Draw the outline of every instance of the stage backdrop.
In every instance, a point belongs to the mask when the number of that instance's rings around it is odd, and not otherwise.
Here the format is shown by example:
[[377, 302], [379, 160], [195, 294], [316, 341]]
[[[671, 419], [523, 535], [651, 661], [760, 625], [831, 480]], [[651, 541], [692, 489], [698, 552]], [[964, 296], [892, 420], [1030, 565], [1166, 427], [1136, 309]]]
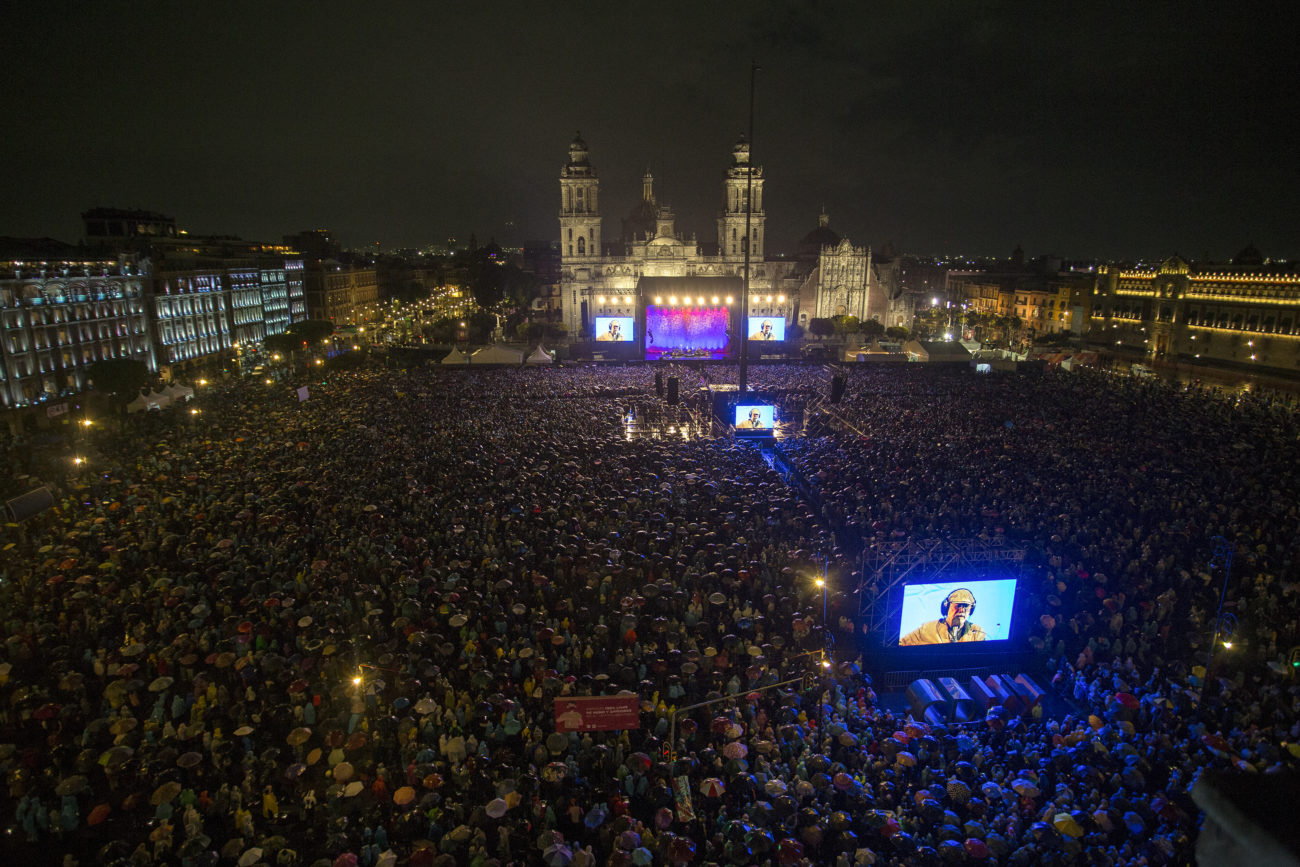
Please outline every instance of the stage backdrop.
[[727, 307], [682, 307], [666, 308], [649, 305], [646, 309], [646, 327], [645, 344], [647, 352], [663, 352], [671, 350], [695, 350], [702, 349], [717, 353], [725, 352], [729, 341], [727, 332], [729, 311]]

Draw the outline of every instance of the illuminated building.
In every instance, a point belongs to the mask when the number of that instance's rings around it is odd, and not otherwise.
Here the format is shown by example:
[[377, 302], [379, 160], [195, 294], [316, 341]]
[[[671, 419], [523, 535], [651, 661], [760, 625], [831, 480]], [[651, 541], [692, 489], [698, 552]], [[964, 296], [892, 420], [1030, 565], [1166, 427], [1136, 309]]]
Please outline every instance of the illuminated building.
[[[623, 237], [613, 242], [604, 241], [598, 175], [590, 161], [586, 143], [579, 136], [569, 145], [569, 159], [560, 172], [560, 297], [564, 320], [570, 335], [589, 334], [596, 316], [631, 316], [638, 302], [640, 278], [680, 278], [695, 281], [699, 278], [727, 278], [728, 286], [743, 275], [747, 200], [745, 191], [752, 188], [753, 208], [749, 218], [753, 252], [750, 263], [750, 315], [793, 317], [793, 297], [785, 294], [781, 281], [791, 268], [789, 262], [764, 261], [765, 221], [762, 168], [750, 164], [750, 146], [743, 139], [734, 146], [731, 164], [723, 174], [723, 205], [717, 220], [718, 244], [708, 247], [676, 230], [674, 210], [656, 200], [653, 176], [648, 170], [642, 178], [642, 198], [623, 224]], [[736, 294], [721, 283], [702, 296]]]
[[147, 279], [135, 263], [125, 257], [108, 260], [10, 259], [2, 264], [0, 283], [0, 399], [6, 409], [31, 405], [86, 390], [88, 366], [97, 361], [112, 359], [136, 359], [145, 362], [151, 372], [156, 369], [149, 327], [146, 291]]
[[304, 292], [309, 318], [330, 321], [336, 324], [356, 324], [365, 321], [364, 310], [368, 307], [372, 308], [378, 303], [378, 281], [376, 268], [360, 268], [333, 260], [309, 263], [304, 270]]
[[1228, 263], [1190, 263], [1176, 256], [1155, 267], [1109, 266], [1102, 269], [1094, 295], [1087, 337], [1116, 351], [1132, 350], [1154, 359], [1296, 373], [1300, 365], [1300, 272], [1294, 264], [1269, 264], [1250, 246]]

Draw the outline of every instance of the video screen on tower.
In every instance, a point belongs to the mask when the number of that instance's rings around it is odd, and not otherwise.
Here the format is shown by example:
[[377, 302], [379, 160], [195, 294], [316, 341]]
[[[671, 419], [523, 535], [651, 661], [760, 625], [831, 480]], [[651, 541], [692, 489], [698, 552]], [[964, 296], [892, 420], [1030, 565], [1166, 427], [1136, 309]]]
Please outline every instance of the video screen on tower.
[[781, 316], [749, 316], [747, 329], [748, 339], [752, 341], [785, 341], [785, 319]]
[[760, 430], [769, 431], [774, 428], [775, 412], [775, 407], [771, 405], [738, 405], [735, 409], [735, 427], [739, 430]]
[[960, 580], [904, 585], [898, 640], [899, 647], [1009, 640], [1017, 582], [1014, 578], [987, 580]]
[[597, 316], [595, 320], [595, 330], [596, 340], [600, 342], [632, 342], [634, 338], [634, 319], [630, 317], [603, 317]]

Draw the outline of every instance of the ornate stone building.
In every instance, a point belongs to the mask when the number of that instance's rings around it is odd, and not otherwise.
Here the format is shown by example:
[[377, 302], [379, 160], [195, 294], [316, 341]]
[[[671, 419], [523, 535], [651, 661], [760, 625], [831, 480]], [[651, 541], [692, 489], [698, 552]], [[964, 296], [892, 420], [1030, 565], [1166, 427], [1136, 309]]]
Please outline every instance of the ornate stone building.
[[753, 207], [750, 217], [750, 316], [793, 316], [793, 298], [787, 298], [780, 286], [791, 265], [785, 261], [764, 261], [765, 218], [762, 168], [751, 164], [749, 144], [742, 139], [733, 148], [731, 165], [724, 172], [721, 209], [717, 220], [718, 242], [715, 250], [678, 231], [672, 209], [659, 203], [654, 192], [654, 178], [648, 170], [642, 178], [642, 199], [622, 224], [623, 236], [614, 242], [604, 241], [598, 175], [590, 160], [586, 144], [579, 135], [569, 146], [569, 160], [560, 171], [560, 286], [564, 320], [571, 335], [589, 334], [595, 316], [634, 316], [639, 303], [638, 284], [642, 277], [675, 278], [733, 278], [742, 277], [745, 257], [747, 190], [752, 191]]
[[1300, 272], [1294, 264], [1267, 264], [1257, 250], [1249, 246], [1229, 263], [1190, 263], [1174, 255], [1156, 267], [1110, 266], [1102, 269], [1090, 308], [1088, 337], [1114, 350], [1133, 349], [1153, 359], [1229, 366], [1296, 375], [1300, 370]]

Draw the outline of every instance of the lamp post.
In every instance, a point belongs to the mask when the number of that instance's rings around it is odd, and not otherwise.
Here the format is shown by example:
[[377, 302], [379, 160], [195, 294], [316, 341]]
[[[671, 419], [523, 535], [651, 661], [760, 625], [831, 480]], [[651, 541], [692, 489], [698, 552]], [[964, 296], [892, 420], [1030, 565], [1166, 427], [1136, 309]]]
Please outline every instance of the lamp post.
[[[1214, 635], [1207, 656], [1205, 683], [1202, 688], [1202, 703], [1210, 687], [1215, 650], [1225, 626], [1223, 607], [1230, 578], [1235, 549], [1234, 545], [1224, 537], [1215, 535], [1212, 539], [1214, 550], [1210, 563], [1211, 568], [1218, 563], [1223, 563], [1224, 575], [1215, 622]], [[1231, 643], [1225, 639], [1225, 648], [1231, 649]], [[1227, 638], [1231, 638], [1231, 629], [1227, 634]]]

